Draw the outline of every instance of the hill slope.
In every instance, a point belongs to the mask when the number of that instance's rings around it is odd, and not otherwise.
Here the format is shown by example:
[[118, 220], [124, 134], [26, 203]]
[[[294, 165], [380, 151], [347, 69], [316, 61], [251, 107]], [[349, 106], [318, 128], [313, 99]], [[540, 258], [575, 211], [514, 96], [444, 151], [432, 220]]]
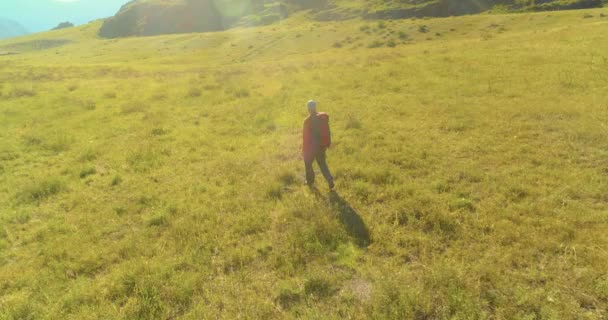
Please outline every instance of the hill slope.
[[25, 28], [18, 23], [14, 21], [0, 18], [0, 39], [15, 37], [27, 34], [28, 32]]
[[99, 35], [105, 38], [112, 38], [130, 36], [146, 36], [164, 34], [213, 31], [229, 29], [235, 25], [261, 25], [271, 23], [285, 18], [289, 15], [299, 11], [312, 9], [311, 16], [314, 20], [341, 20], [359, 17], [370, 19], [396, 19], [416, 17], [445, 17], [449, 16], [480, 13], [498, 7], [504, 11], [518, 11], [527, 10], [536, 11], [590, 8], [602, 6], [602, 0], [548, 0], [536, 5], [534, 1], [498, 0], [430, 0], [408, 1], [378, 1], [320, 0], [316, 1], [288, 0], [260, 0], [252, 1], [237, 0], [222, 2], [207, 0], [172, 0], [168, 1], [146, 0], [133, 0], [122, 7], [115, 16], [107, 19], [100, 30]]
[[[0, 46], [29, 48], [17, 55], [0, 58], [0, 319], [294, 319], [303, 318], [334, 319], [606, 319], [608, 307], [608, 251], [607, 96], [608, 42], [604, 41], [608, 20], [606, 8], [583, 11], [470, 16], [423, 20], [312, 22], [299, 13], [277, 25], [210, 33], [104, 40], [96, 38], [101, 22], [0, 42]], [[305, 100], [313, 98], [330, 114], [334, 144], [327, 158], [339, 185], [336, 193], [328, 193], [322, 182], [312, 191], [301, 185], [303, 167], [298, 155]], [[26, 44], [67, 41], [50, 49]]]
[[259, 16], [255, 19], [250, 19], [249, 22], [264, 23], [269, 23], [287, 16], [286, 8], [275, 1], [229, 1], [221, 2], [209, 0], [198, 0], [146, 1], [136, 0], [124, 5], [116, 15], [106, 20], [100, 30], [99, 35], [106, 38], [112, 38], [124, 36], [141, 36], [178, 33], [213, 31], [223, 30], [231, 27], [242, 18], [255, 12]]

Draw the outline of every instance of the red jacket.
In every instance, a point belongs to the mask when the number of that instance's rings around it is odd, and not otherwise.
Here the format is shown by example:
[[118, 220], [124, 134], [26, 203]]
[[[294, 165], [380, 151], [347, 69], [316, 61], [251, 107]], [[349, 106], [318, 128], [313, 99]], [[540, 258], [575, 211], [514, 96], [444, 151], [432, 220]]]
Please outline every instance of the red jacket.
[[327, 149], [331, 143], [329, 128], [329, 117], [327, 113], [318, 112], [317, 114], [311, 115], [305, 119], [303, 127], [303, 139], [302, 152], [304, 159], [308, 161], [313, 159], [319, 151]]

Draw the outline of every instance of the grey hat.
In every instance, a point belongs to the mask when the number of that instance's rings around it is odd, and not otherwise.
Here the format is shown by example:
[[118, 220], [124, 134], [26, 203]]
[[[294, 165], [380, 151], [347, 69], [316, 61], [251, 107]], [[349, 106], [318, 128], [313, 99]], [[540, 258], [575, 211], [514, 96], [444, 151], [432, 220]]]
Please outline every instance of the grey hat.
[[316, 111], [317, 102], [313, 100], [311, 100], [307, 102], [307, 106], [309, 111]]

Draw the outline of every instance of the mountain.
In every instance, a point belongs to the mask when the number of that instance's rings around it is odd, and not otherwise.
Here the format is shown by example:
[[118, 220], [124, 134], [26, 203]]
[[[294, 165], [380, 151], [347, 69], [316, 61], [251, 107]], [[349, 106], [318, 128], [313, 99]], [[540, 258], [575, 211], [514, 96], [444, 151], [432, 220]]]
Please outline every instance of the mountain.
[[417, 17], [441, 17], [481, 13], [493, 9], [509, 12], [528, 11], [547, 11], [601, 7], [607, 0], [553, 0], [533, 1], [511, 0], [426, 0], [394, 1], [376, 0], [360, 1], [334, 0], [230, 0], [221, 2], [212, 0], [133, 0], [123, 6], [116, 15], [105, 20], [99, 32], [100, 37], [109, 38], [136, 36], [148, 36], [164, 34], [215, 31], [224, 30], [237, 25], [259, 25], [268, 24], [285, 18], [298, 11], [308, 10], [310, 19], [323, 21], [332, 20], [342, 20], [360, 17], [366, 19], [397, 19]]
[[24, 35], [29, 33], [24, 27], [17, 22], [12, 20], [0, 18], [0, 39], [9, 38]]
[[230, 27], [240, 19], [255, 12], [260, 13], [277, 10], [276, 18], [272, 19], [264, 18], [268, 22], [277, 20], [285, 16], [280, 14], [281, 6], [272, 7], [268, 9], [264, 7], [265, 1], [245, 1], [237, 0], [221, 2], [209, 0], [196, 0], [146, 1], [136, 0], [125, 4], [114, 17], [107, 19], [102, 26], [99, 33], [100, 37], [111, 38], [129, 36], [146, 36], [162, 34], [213, 31], [223, 30]]

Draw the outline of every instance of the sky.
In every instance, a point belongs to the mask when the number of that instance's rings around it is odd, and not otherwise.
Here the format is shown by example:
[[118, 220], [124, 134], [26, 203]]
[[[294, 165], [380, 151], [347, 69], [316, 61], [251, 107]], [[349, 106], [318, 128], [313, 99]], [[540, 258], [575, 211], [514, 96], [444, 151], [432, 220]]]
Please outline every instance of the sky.
[[127, 0], [0, 0], [0, 18], [13, 20], [21, 24], [30, 32], [37, 32], [49, 30], [64, 21], [69, 21], [77, 25], [84, 24], [96, 19], [108, 17], [114, 15]]

